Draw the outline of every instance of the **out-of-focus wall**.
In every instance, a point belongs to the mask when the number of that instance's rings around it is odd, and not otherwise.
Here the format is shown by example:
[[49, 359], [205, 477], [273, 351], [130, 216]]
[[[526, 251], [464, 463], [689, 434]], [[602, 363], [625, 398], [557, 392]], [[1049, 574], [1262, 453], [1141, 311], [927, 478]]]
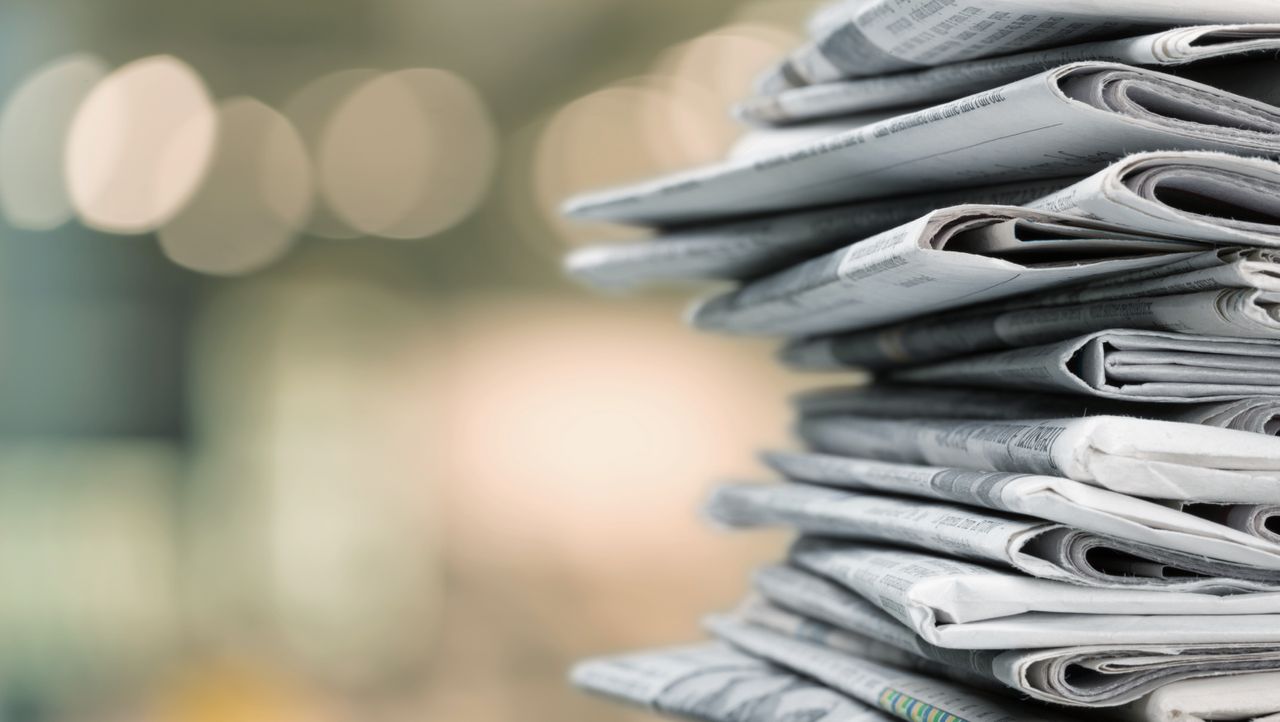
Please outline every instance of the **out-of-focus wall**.
[[456, 0], [325, 0], [83, 3], [7, 5], [0, 13], [0, 491], [0, 720], [322, 721], [337, 720], [625, 720], [645, 717], [582, 697], [565, 685], [566, 667], [584, 655], [699, 638], [699, 616], [735, 603], [753, 565], [780, 553], [778, 535], [729, 535], [707, 528], [696, 508], [714, 481], [759, 476], [753, 449], [786, 442], [786, 395], [799, 385], [774, 366], [769, 345], [695, 336], [678, 321], [687, 289], [598, 298], [561, 277], [558, 257], [579, 244], [635, 234], [563, 222], [555, 210], [566, 194], [720, 158], [741, 132], [727, 113], [761, 67], [792, 45], [810, 3], [794, 1]]

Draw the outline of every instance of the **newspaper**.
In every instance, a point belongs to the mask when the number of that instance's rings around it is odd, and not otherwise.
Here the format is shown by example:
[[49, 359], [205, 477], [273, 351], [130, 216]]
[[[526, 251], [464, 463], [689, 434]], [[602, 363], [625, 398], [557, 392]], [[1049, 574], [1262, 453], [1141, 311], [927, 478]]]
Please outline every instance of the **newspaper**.
[[[607, 288], [629, 287], [645, 283], [712, 278], [748, 279], [805, 260], [917, 218], [937, 208], [964, 203], [1023, 205], [1096, 220], [1142, 232], [1236, 245], [1277, 246], [1280, 242], [1280, 164], [1270, 161], [1209, 152], [1136, 153], [1083, 180], [1053, 179], [914, 196], [886, 201], [847, 204], [828, 208], [672, 230], [642, 242], [588, 247], [569, 255], [568, 271], [594, 285]], [[1222, 250], [1220, 258], [1207, 257], [1153, 279], [1142, 273], [1057, 299], [1048, 293], [1040, 305], [1055, 305], [1222, 287], [1278, 289], [1275, 250]]]
[[750, 654], [766, 659], [813, 679], [866, 704], [880, 707], [898, 719], [979, 722], [1065, 722], [1072, 718], [1066, 713], [1034, 706], [975, 690], [969, 684], [961, 684], [825, 648], [768, 629], [726, 618], [712, 618], [707, 624], [715, 634]]
[[1183, 0], [1114, 0], [1084, 3], [1074, 0], [877, 0], [870, 2], [847, 2], [823, 12], [821, 21], [811, 27], [814, 38], [760, 78], [757, 85], [763, 93], [846, 78], [880, 75], [992, 56], [1007, 55], [1034, 48], [1051, 48], [1086, 39], [1131, 34], [1138, 28], [1165, 28], [1212, 23], [1263, 23], [1280, 21], [1280, 9], [1266, 0], [1235, 0], [1229, 3], [1200, 3]]
[[1206, 425], [1270, 435], [1280, 434], [1280, 396], [1260, 396], [1229, 402], [1170, 404], [1124, 402], [1067, 395], [1037, 394], [989, 389], [879, 383], [874, 385], [821, 388], [798, 395], [793, 402], [802, 417], [846, 414], [884, 418], [939, 418], [1005, 420], [1079, 417], [1099, 414], [1128, 416]]
[[1280, 111], [1273, 106], [1159, 72], [1110, 63], [1075, 63], [953, 102], [864, 126], [795, 149], [718, 164], [633, 186], [584, 195], [569, 203], [566, 211], [579, 217], [662, 226], [962, 187], [1086, 175], [1131, 152], [1158, 150], [1217, 150], [1246, 155], [1276, 155], [1280, 150]]
[[1197, 502], [1185, 502], [1179, 506], [1183, 511], [1224, 525], [1274, 543], [1280, 544], [1280, 504], [1229, 504]]
[[1137, 497], [1234, 504], [1280, 504], [1280, 439], [1253, 433], [1173, 422], [1115, 416], [1017, 420], [972, 420], [949, 418], [888, 419], [851, 415], [825, 415], [801, 420], [797, 431], [810, 447], [826, 453], [904, 463], [1060, 476]]
[[780, 566], [766, 568], [757, 575], [757, 587], [768, 590], [772, 602], [749, 601], [735, 613], [739, 620], [849, 654], [866, 657], [875, 653], [874, 643], [901, 650], [952, 670], [940, 674], [953, 679], [958, 671], [994, 681], [1040, 701], [1072, 706], [1111, 707], [1133, 702], [1154, 690], [1180, 680], [1239, 674], [1280, 667], [1280, 646], [1273, 644], [1205, 645], [1103, 645], [1023, 650], [952, 650], [931, 645], [866, 600], [820, 578], [793, 568]]
[[1253, 720], [1257, 722], [1280, 722], [1280, 675], [1277, 671], [1212, 679], [1198, 679], [1174, 683], [1156, 690], [1146, 698], [1129, 706], [1125, 711], [1125, 719], [1141, 722], [1175, 720], [1182, 722], [1207, 722], [1211, 720]]
[[[1032, 576], [1100, 588], [1154, 588], [1217, 594], [1280, 590], [1280, 573], [1271, 575], [1270, 583], [1209, 575], [1178, 566], [1188, 555], [1071, 529], [1066, 526], [954, 504], [791, 483], [787, 484], [726, 486], [717, 490], [707, 505], [707, 513], [718, 522], [739, 528], [785, 525], [803, 534], [907, 546], [1014, 569]], [[1195, 565], [1212, 573], [1213, 564], [1199, 560]]]
[[568, 255], [565, 268], [571, 275], [597, 288], [624, 289], [651, 283], [711, 279], [750, 279], [843, 247], [852, 240], [861, 239], [911, 221], [938, 208], [965, 203], [1020, 205], [1048, 196], [1070, 184], [1075, 179], [1054, 179], [910, 196], [886, 200], [844, 204], [833, 207], [672, 230], [641, 242], [587, 246]]
[[590, 660], [576, 666], [571, 674], [572, 681], [581, 688], [670, 715], [711, 722], [781, 722], [788, 720], [811, 722], [882, 722], [893, 718], [835, 691], [721, 644], [701, 644]]
[[783, 361], [794, 368], [808, 370], [830, 370], [853, 368], [882, 371], [906, 365], [943, 361], [976, 353], [1043, 344], [1116, 328], [1141, 329], [1238, 338], [1280, 339], [1280, 293], [1253, 289], [1221, 289], [1193, 293], [1131, 298], [1074, 305], [1016, 310], [982, 310], [938, 315], [870, 331], [804, 339], [788, 345], [782, 352]]
[[803, 538], [791, 549], [792, 564], [828, 579], [872, 602], [931, 644], [951, 649], [1028, 649], [1049, 647], [1148, 644], [1203, 644], [1220, 645], [1280, 643], [1280, 593], [1260, 593], [1219, 596], [1161, 590], [1097, 589], [1031, 577], [919, 551], [861, 544], [855, 545]]
[[[737, 116], [749, 122], [775, 124], [805, 122], [878, 110], [944, 102], [1016, 81], [1067, 63], [1081, 61], [1107, 61], [1139, 66], [1157, 66], [1170, 68], [1213, 60], [1217, 64], [1280, 50], [1280, 25], [1249, 24], [1245, 25], [1205, 25], [1180, 28], [1118, 40], [1094, 42], [951, 64], [920, 70], [794, 87], [784, 84], [778, 92], [751, 97], [735, 108]], [[1230, 90], [1247, 96], [1250, 87]], [[1267, 57], [1264, 67], [1275, 69], [1274, 61]]]
[[1252, 339], [1226, 339], [1151, 331], [1121, 329], [1086, 335], [1063, 342], [975, 356], [893, 372], [890, 377], [901, 382], [948, 385], [964, 385], [1002, 389], [1015, 388], [1150, 402], [1235, 401], [1255, 396], [1273, 396], [1280, 393], [1280, 342]]
[[1190, 260], [1197, 253], [1210, 253], [1203, 244], [1148, 236], [1118, 228], [1022, 208], [965, 205], [935, 211], [916, 221], [747, 284], [739, 289], [706, 300], [692, 311], [692, 322], [701, 328], [721, 332], [784, 335], [814, 334], [873, 327], [931, 313]]
[[[1110, 538], [1116, 543], [1128, 542], [1159, 551], [1166, 558], [1177, 555], [1179, 566], [1205, 574], [1274, 582], [1280, 566], [1280, 545], [1162, 504], [1059, 477], [900, 464], [818, 454], [777, 452], [764, 455], [769, 466], [789, 480], [866, 492], [896, 494], [966, 505], [1029, 516]], [[1121, 569], [1125, 560], [1114, 560]], [[979, 536], [970, 543], [981, 544]]]

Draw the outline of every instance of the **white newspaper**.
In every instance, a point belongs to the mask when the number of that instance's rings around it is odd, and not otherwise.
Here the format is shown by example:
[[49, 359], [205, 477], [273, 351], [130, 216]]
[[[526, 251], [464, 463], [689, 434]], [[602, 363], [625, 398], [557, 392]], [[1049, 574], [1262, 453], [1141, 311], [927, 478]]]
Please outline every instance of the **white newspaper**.
[[[1280, 50], [1280, 24], [1248, 24], [1244, 25], [1205, 25], [1186, 27], [1112, 41], [1101, 41], [949, 64], [921, 70], [794, 87], [783, 87], [779, 92], [751, 97], [736, 108], [737, 115], [748, 122], [778, 124], [805, 122], [884, 109], [941, 103], [1008, 83], [1075, 61], [1107, 61], [1139, 66], [1175, 67], [1197, 63], [1240, 59]], [[1267, 57], [1268, 65], [1274, 72], [1274, 61]]]
[[955, 504], [790, 483], [786, 484], [726, 486], [717, 490], [705, 509], [714, 521], [736, 528], [786, 526], [806, 535], [900, 545], [1011, 568], [1036, 577], [1101, 588], [1153, 588], [1221, 594], [1261, 591], [1280, 591], [1280, 573], [1272, 574], [1270, 583], [1213, 575], [1213, 564], [1192, 558], [1194, 569], [1179, 567], [1189, 556], [1101, 536], [1042, 521]]
[[[946, 206], [964, 203], [1024, 205], [1092, 219], [1131, 230], [1199, 241], [1273, 247], [1280, 243], [1280, 163], [1211, 152], [1145, 152], [1128, 156], [1085, 180], [1052, 179], [868, 202], [672, 230], [641, 242], [587, 247], [568, 256], [568, 271], [594, 285], [607, 288], [629, 287], [652, 282], [718, 278], [749, 279], [834, 250]], [[1117, 281], [1095, 284], [1058, 298], [1049, 293], [1038, 305], [1057, 305], [1229, 287], [1280, 290], [1280, 274], [1276, 274], [1276, 250], [1223, 250], [1221, 259], [1205, 258], [1152, 279], [1141, 273]]]
[[1086, 175], [1132, 152], [1159, 150], [1216, 150], [1239, 154], [1275, 156], [1280, 150], [1280, 109], [1164, 73], [1108, 63], [1075, 63], [961, 100], [861, 127], [790, 150], [719, 164], [632, 186], [578, 197], [565, 210], [579, 217], [654, 225], [668, 225], [954, 188]]
[[777, 452], [764, 456], [769, 466], [789, 480], [866, 492], [898, 494], [1015, 513], [1060, 524], [1073, 529], [1157, 549], [1166, 555], [1181, 553], [1181, 566], [1204, 572], [1206, 562], [1212, 560], [1211, 575], [1273, 581], [1280, 566], [1280, 545], [1159, 503], [1133, 497], [1064, 478], [1051, 476], [899, 464], [820, 454]]
[[769, 663], [719, 644], [708, 643], [589, 660], [576, 666], [571, 675], [574, 684], [588, 691], [618, 699], [664, 714], [709, 722], [785, 722], [789, 720], [809, 722], [884, 722], [892, 717], [823, 685], [806, 680]]
[[888, 419], [853, 415], [826, 415], [800, 420], [798, 432], [811, 448], [826, 453], [892, 462], [1060, 476], [1137, 497], [1232, 504], [1280, 504], [1280, 439], [1267, 435], [1174, 422], [1116, 416], [1015, 420], [972, 420], [949, 418]]
[[936, 418], [1000, 420], [1079, 417], [1099, 414], [1129, 416], [1204, 425], [1270, 435], [1280, 434], [1280, 396], [1262, 396], [1227, 402], [1169, 404], [1126, 402], [1066, 395], [1040, 394], [990, 389], [877, 383], [872, 385], [822, 388], [800, 394], [793, 401], [800, 416], [812, 417], [843, 414], [897, 419]]
[[1280, 245], [1280, 164], [1267, 160], [1210, 152], [1185, 151], [1181, 152], [1151, 152], [1132, 154], [1081, 182], [1029, 204], [1033, 208], [1049, 210], [1164, 235], [1236, 245], [1273, 246]]
[[1280, 722], [1280, 672], [1269, 672], [1212, 679], [1198, 679], [1174, 683], [1156, 690], [1146, 698], [1129, 706], [1125, 711], [1124, 719], [1140, 722], [1163, 722], [1174, 720], [1181, 722], [1207, 722], [1211, 720], [1252, 720], [1256, 722]]
[[1041, 579], [913, 550], [802, 539], [793, 547], [790, 559], [795, 565], [833, 581], [868, 600], [936, 646], [957, 649], [1026, 649], [1051, 647], [1150, 644], [1207, 644], [1218, 645], [1280, 643], [1280, 594], [1274, 592], [1219, 596], [1180, 592], [1091, 588]]
[[1186, 502], [1179, 506], [1184, 511], [1275, 543], [1280, 544], [1280, 504], [1231, 504], [1196, 502]]
[[[751, 600], [735, 613], [741, 621], [758, 625], [789, 636], [857, 656], [868, 657], [878, 652], [872, 645], [878, 643], [953, 669], [992, 680], [1040, 701], [1073, 706], [1108, 707], [1131, 703], [1156, 689], [1180, 680], [1256, 672], [1280, 668], [1280, 644], [1208, 645], [1108, 645], [1022, 650], [951, 650], [929, 644], [868, 601], [822, 579], [790, 567], [768, 567], [757, 574], [757, 588], [767, 591], [768, 602]], [[941, 673], [953, 678], [955, 671]]]
[[911, 223], [755, 281], [702, 302], [692, 312], [692, 322], [700, 328], [722, 332], [796, 336], [873, 327], [936, 312], [1190, 260], [1195, 253], [1210, 253], [1203, 244], [1153, 237], [1118, 228], [1029, 209], [992, 206], [959, 206], [935, 211]]
[[1182, 294], [1130, 298], [1074, 305], [1014, 310], [977, 310], [931, 316], [875, 330], [802, 339], [785, 346], [781, 358], [793, 368], [813, 371], [852, 368], [882, 371], [904, 366], [936, 362], [983, 352], [1044, 344], [1117, 328], [1167, 331], [1205, 336], [1268, 339], [1280, 339], [1280, 292], [1233, 288]]
[[1069, 185], [1073, 179], [1038, 181], [839, 205], [832, 207], [672, 230], [641, 242], [589, 246], [571, 253], [565, 262], [568, 273], [592, 286], [608, 289], [625, 289], [651, 283], [713, 279], [750, 279], [838, 249], [852, 242], [909, 222], [936, 209], [963, 203], [1020, 205], [1043, 198]]
[[1091, 334], [1064, 342], [985, 354], [892, 372], [895, 381], [953, 386], [964, 385], [1008, 390], [1015, 388], [1102, 397], [1112, 399], [1155, 402], [1236, 401], [1256, 396], [1274, 396], [1280, 393], [1280, 342], [1254, 339], [1226, 339], [1151, 331], [1121, 329]]
[[937, 720], [949, 722], [1066, 722], [1072, 718], [1066, 713], [1039, 707], [975, 690], [972, 685], [941, 680], [936, 677], [861, 658], [813, 644], [761, 627], [726, 618], [714, 618], [707, 623], [715, 634], [754, 656], [764, 658], [824, 684], [861, 702], [884, 709], [897, 718], [907, 720]]
[[823, 11], [819, 21], [811, 25], [812, 40], [758, 80], [758, 88], [766, 94], [790, 87], [945, 65], [975, 58], [1012, 54], [1030, 49], [1057, 47], [1084, 39], [1133, 35], [1136, 28], [1164, 28], [1215, 23], [1257, 23], [1280, 22], [1280, 8], [1267, 0], [1235, 0], [1219, 3], [1190, 2], [1186, 0], [1110, 0], [1106, 2], [1070, 0], [850, 0]]

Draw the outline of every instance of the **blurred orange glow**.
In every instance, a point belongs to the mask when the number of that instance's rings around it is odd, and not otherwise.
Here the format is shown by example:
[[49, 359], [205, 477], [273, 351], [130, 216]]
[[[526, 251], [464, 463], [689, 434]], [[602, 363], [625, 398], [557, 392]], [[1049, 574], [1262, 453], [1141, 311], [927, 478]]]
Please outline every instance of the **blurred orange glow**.
[[463, 79], [441, 70], [414, 69], [388, 73], [359, 85], [336, 106], [320, 137], [317, 159], [321, 189], [331, 209], [350, 226], [366, 234], [400, 238], [427, 237], [457, 223], [472, 212], [488, 188], [496, 154], [495, 134], [482, 100]]
[[85, 224], [101, 230], [120, 233], [141, 233], [156, 229], [182, 207], [200, 183], [213, 152], [217, 128], [215, 108], [200, 78], [191, 67], [168, 55], [147, 57], [130, 63], [109, 74], [90, 92], [74, 116], [67, 141], [65, 168], [72, 203]]
[[308, 217], [314, 195], [307, 151], [288, 120], [262, 103], [249, 98], [234, 98], [221, 104], [218, 111], [219, 134], [217, 149], [201, 186], [185, 207], [159, 230], [159, 240], [167, 256], [180, 265], [203, 272], [218, 274], [240, 274], [260, 268], [283, 256]]
[[36, 70], [9, 96], [0, 115], [0, 208], [11, 225], [30, 230], [48, 230], [61, 225], [73, 216], [64, 172], [67, 139], [72, 119], [82, 101], [106, 74], [107, 68], [98, 58], [87, 54], [76, 54], [59, 59]]

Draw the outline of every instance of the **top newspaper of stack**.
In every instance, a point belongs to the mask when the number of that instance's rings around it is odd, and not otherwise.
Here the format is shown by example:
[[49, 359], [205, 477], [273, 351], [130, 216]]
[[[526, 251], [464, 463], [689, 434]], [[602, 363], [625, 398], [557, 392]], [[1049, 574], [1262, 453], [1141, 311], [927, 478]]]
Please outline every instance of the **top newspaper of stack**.
[[1215, 23], [1255, 23], [1280, 22], [1280, 6], [1269, 0], [1236, 0], [1216, 3], [1169, 0], [844, 0], [830, 4], [816, 15], [809, 27], [812, 40], [760, 79], [759, 86], [765, 92], [843, 79], [887, 74], [1034, 49], [1056, 47], [1086, 40], [1132, 35], [1143, 30]]

